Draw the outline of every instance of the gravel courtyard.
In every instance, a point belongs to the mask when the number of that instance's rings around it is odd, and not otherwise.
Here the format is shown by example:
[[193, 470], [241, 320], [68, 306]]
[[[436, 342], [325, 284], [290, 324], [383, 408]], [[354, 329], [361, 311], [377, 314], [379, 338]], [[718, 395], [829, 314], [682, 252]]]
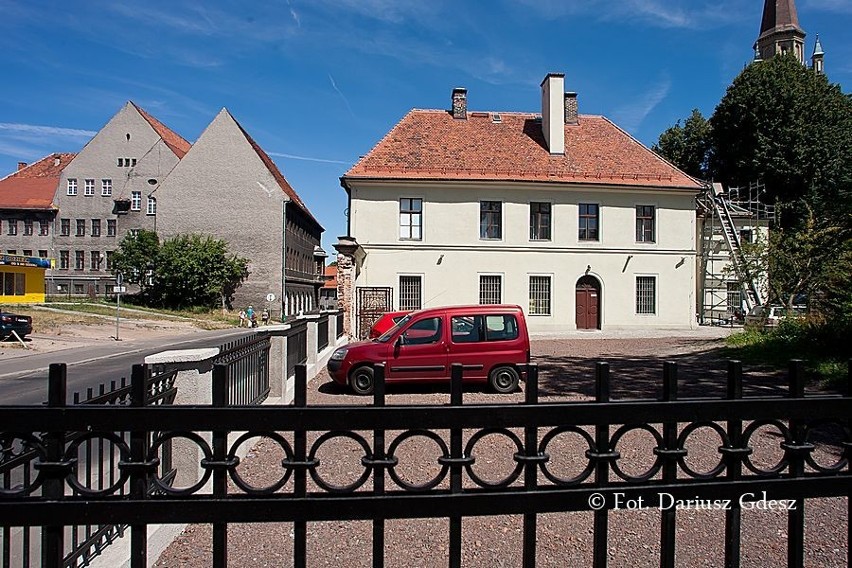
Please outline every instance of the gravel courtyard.
[[[588, 400], [594, 393], [594, 361], [609, 361], [613, 399], [660, 397], [663, 361], [678, 362], [679, 397], [724, 396], [726, 363], [719, 357], [724, 330], [677, 337], [628, 337], [574, 336], [567, 338], [534, 337], [533, 355], [540, 368], [540, 401]], [[518, 516], [499, 517], [466, 517], [463, 522], [463, 567], [521, 567], [522, 518]], [[537, 567], [591, 567], [593, 513], [587, 512], [538, 515]], [[447, 567], [448, 521], [444, 519], [386, 521], [385, 564], [389, 567]], [[660, 513], [657, 509], [640, 511], [612, 511], [609, 516], [609, 566], [659, 567]], [[371, 522], [322, 522], [308, 524], [308, 566], [371, 567]], [[806, 510], [806, 566], [817, 567], [847, 566], [847, 498], [808, 500]], [[286, 524], [235, 524], [229, 526], [229, 566], [292, 566], [293, 526]], [[677, 566], [689, 567], [724, 566], [724, 511], [685, 510], [677, 514]], [[742, 518], [742, 567], [786, 565], [787, 515], [782, 511], [744, 511]], [[211, 527], [206, 525], [190, 525], [158, 560], [156, 567], [203, 567], [211, 565]], [[341, 485], [359, 476], [362, 449], [339, 440], [320, 449], [321, 473], [325, 479]], [[497, 480], [513, 469], [512, 447], [503, 436], [486, 436], [475, 446], [476, 474], [486, 479]], [[282, 452], [267, 439], [260, 439], [239, 466], [239, 474], [259, 487], [279, 475]], [[422, 482], [437, 473], [435, 444], [411, 441], [400, 445], [398, 473], [410, 482]], [[551, 467], [565, 478], [578, 474], [586, 462], [578, 435], [554, 438]], [[635, 432], [624, 437], [618, 447], [623, 457], [622, 469], [635, 474], [647, 469], [654, 444], [651, 436]], [[689, 465], [698, 471], [710, 470], [718, 460], [719, 437], [707, 429], [699, 429], [688, 439]], [[356, 397], [330, 383], [324, 371], [308, 384], [308, 404], [369, 404], [370, 398]], [[441, 387], [391, 387], [388, 393], [387, 404], [448, 404], [448, 389]], [[786, 382], [782, 374], [745, 368], [745, 396], [783, 393]], [[755, 447], [754, 462], [766, 467], [776, 463], [781, 455], [775, 430], [763, 429], [752, 440]], [[465, 388], [464, 403], [522, 402], [523, 392], [503, 397], [478, 388]], [[821, 464], [837, 461], [839, 449], [828, 443], [815, 452]], [[282, 491], [292, 490], [292, 480]], [[397, 432], [388, 432], [389, 442]]]

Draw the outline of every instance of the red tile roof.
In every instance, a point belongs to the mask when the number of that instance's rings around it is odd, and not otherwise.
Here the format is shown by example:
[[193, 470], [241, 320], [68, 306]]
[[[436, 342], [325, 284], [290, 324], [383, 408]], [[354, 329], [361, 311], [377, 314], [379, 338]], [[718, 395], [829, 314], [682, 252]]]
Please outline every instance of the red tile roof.
[[580, 115], [578, 125], [565, 125], [565, 155], [552, 155], [547, 151], [539, 117], [530, 113], [499, 113], [501, 122], [494, 122], [492, 113], [469, 112], [466, 120], [454, 119], [446, 110], [413, 110], [407, 114], [374, 148], [344, 175], [344, 180], [362, 178], [373, 179], [476, 180], [551, 182], [700, 189], [701, 184], [650, 150], [603, 116]]
[[131, 101], [130, 102], [133, 106], [152, 127], [176, 156], [180, 159], [187, 153], [191, 146], [191, 144], [148, 113]]
[[34, 163], [8, 175], [0, 180], [0, 209], [32, 209], [49, 210], [55, 208], [53, 201], [62, 169], [70, 163], [76, 155], [72, 153], [55, 153], [47, 156]]
[[328, 289], [337, 289], [337, 265], [329, 265], [325, 266], [324, 273], [325, 282], [322, 287]]
[[281, 188], [294, 204], [302, 210], [309, 218], [315, 222], [320, 229], [324, 230], [320, 224], [311, 213], [294, 189], [289, 184], [275, 164], [262, 148], [260, 147], [236, 119], [232, 118], [245, 136], [247, 140], [258, 155]]

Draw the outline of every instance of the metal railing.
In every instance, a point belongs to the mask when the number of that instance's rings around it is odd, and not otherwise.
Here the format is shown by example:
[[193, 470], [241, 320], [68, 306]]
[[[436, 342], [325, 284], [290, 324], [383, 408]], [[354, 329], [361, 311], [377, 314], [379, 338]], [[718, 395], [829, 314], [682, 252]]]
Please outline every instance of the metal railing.
[[287, 330], [285, 334], [287, 338], [286, 369], [286, 377], [293, 376], [297, 365], [304, 364], [307, 360], [307, 320], [296, 320], [291, 323], [291, 328]]
[[327, 314], [321, 316], [317, 321], [316, 334], [317, 332], [317, 352], [320, 352], [328, 346], [329, 342], [329, 317]]
[[[803, 566], [805, 551], [805, 508], [809, 498], [848, 497], [852, 489], [850, 467], [852, 396], [804, 396], [803, 363], [791, 362], [787, 397], [742, 397], [742, 368], [738, 362], [729, 362], [727, 397], [678, 400], [677, 364], [664, 364], [662, 400], [610, 400], [609, 365], [597, 363], [595, 402], [538, 402], [538, 367], [527, 367], [524, 404], [463, 404], [463, 366], [453, 364], [450, 403], [418, 406], [385, 405], [384, 365], [374, 365], [375, 391], [372, 406], [307, 406], [306, 366], [297, 366], [293, 406], [230, 407], [228, 371], [224, 365], [214, 366], [211, 407], [144, 407], [145, 391], [135, 374], [130, 407], [5, 407], [0, 415], [0, 439], [29, 447], [38, 454], [36, 478], [0, 492], [0, 523], [4, 526], [43, 526], [57, 549], [62, 549], [62, 525], [96, 522], [131, 525], [132, 567], [146, 566], [146, 525], [157, 523], [212, 523], [212, 566], [227, 566], [229, 523], [293, 522], [293, 565], [307, 567], [307, 523], [331, 520], [372, 520], [373, 567], [384, 566], [385, 519], [449, 518], [449, 567], [461, 566], [463, 517], [491, 515], [523, 515], [523, 566], [536, 565], [537, 514], [593, 510], [593, 561], [595, 567], [606, 567], [611, 533], [608, 522], [621, 494], [654, 503], [663, 492], [675, 500], [693, 499], [725, 503], [724, 565], [740, 566], [742, 496], [751, 494], [796, 505], [787, 511], [787, 566]], [[87, 436], [114, 442], [120, 455], [115, 489], [84, 489], [65, 495], [75, 465], [54, 441], [90, 427]], [[182, 436], [201, 447], [203, 478], [193, 487], [176, 489], [159, 479], [157, 454], [164, 440]], [[265, 472], [263, 487], [256, 487], [240, 474], [237, 450], [246, 440], [262, 437], [284, 456], [278, 471]], [[418, 437], [437, 446], [434, 477], [416, 484], [400, 473], [406, 455], [400, 444]], [[362, 448], [361, 470], [347, 483], [337, 483], [316, 457], [340, 442]], [[476, 461], [504, 457], [483, 453], [479, 442], [490, 435], [506, 439], [513, 464], [502, 479], [485, 479], [476, 474]], [[677, 507], [660, 509], [660, 565], [675, 566]], [[646, 470], [637, 472], [622, 462], [626, 436], [649, 434], [655, 445], [638, 451], [647, 461]], [[824, 424], [839, 424], [843, 433], [831, 443], [844, 450], [831, 464], [815, 458], [815, 448], [825, 442]], [[778, 463], [768, 466], [752, 453], [770, 443], [783, 453]], [[568, 478], [554, 463], [568, 456], [581, 466], [578, 473]], [[697, 471], [693, 451], [715, 456], [716, 465], [705, 471]], [[696, 443], [692, 436], [701, 429], [715, 434], [719, 444]], [[51, 427], [45, 443], [29, 435], [47, 424]], [[580, 449], [555, 442], [557, 436], [569, 436], [580, 442]], [[61, 566], [61, 557], [47, 556], [43, 566]], [[115, 430], [130, 431], [130, 441], [112, 437]], [[231, 444], [229, 432], [246, 432]], [[200, 491], [212, 479], [212, 495]], [[156, 495], [146, 490], [152, 482], [160, 489]], [[772, 428], [774, 435], [761, 437], [762, 428]], [[114, 498], [124, 486], [130, 490], [120, 499]], [[211, 443], [196, 433], [209, 431]]]
[[253, 334], [236, 339], [221, 346], [219, 355], [214, 358], [214, 365], [224, 365], [227, 370], [227, 379], [229, 383], [229, 404], [237, 406], [251, 406], [261, 404], [268, 396], [270, 391], [269, 366], [270, 337], [267, 335]]

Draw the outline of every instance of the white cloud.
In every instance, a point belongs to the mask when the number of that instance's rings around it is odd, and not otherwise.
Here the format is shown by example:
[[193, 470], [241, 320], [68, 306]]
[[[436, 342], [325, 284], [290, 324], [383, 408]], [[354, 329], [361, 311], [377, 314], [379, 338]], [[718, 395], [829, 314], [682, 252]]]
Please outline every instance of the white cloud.
[[91, 138], [97, 133], [95, 131], [48, 126], [33, 125], [13, 123], [0, 123], [0, 130], [7, 131], [29, 135], [58, 137], [86, 138]]
[[350, 165], [354, 162], [329, 159], [295, 155], [287, 153], [267, 152], [269, 156], [281, 157], [291, 159], [324, 163], [339, 164]]
[[613, 121], [630, 133], [636, 132], [646, 118], [667, 96], [671, 88], [671, 79], [666, 76], [661, 79], [653, 88], [642, 95], [637, 95], [628, 103], [618, 108], [613, 111]]

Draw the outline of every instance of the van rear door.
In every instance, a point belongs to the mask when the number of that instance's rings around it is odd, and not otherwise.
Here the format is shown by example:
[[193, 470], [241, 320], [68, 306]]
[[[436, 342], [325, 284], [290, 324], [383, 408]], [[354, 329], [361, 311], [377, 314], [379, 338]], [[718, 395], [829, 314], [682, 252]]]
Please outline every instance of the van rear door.
[[406, 324], [390, 348], [386, 375], [389, 380], [431, 380], [449, 378], [445, 316], [444, 314], [432, 315], [413, 318]]

